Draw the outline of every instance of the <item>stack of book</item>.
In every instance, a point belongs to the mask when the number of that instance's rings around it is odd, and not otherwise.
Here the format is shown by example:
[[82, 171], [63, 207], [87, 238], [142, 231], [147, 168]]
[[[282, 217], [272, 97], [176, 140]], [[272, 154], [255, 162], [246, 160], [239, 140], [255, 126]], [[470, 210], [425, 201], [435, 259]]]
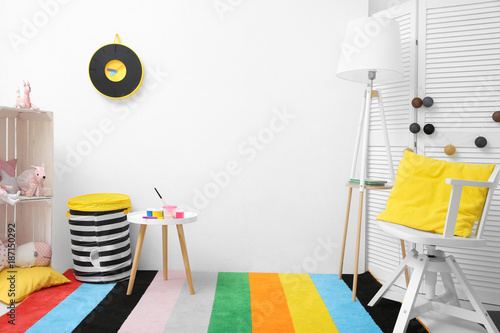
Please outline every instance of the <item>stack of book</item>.
[[[378, 180], [365, 180], [365, 185], [374, 186], [385, 186], [387, 182], [388, 181]], [[351, 178], [349, 181], [349, 183], [356, 184], [360, 184], [360, 180]]]

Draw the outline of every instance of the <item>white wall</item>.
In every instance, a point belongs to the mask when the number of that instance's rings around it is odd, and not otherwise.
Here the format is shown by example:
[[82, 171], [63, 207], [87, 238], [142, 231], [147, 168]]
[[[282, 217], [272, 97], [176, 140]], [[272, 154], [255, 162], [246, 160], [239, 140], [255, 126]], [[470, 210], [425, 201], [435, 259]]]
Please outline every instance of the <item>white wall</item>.
[[368, 6], [369, 14], [370, 16], [378, 12], [382, 11], [409, 1], [410, 0], [369, 0]]
[[[15, 100], [15, 90], [23, 79], [31, 80], [32, 101], [43, 109], [55, 111], [55, 149], [56, 169], [53, 228], [53, 266], [60, 271], [72, 267], [66, 202], [73, 197], [89, 193], [110, 192], [129, 194], [135, 211], [162, 204], [152, 188], [157, 187], [167, 202], [199, 212], [199, 222], [185, 227], [192, 270], [229, 271], [303, 271], [321, 273], [337, 271], [347, 192], [344, 185], [349, 172], [361, 95], [364, 87], [337, 79], [335, 75], [341, 43], [347, 22], [368, 12], [368, 0], [341, 2], [330, 0], [218, 1], [69, 1], [42, 0], [0, 3], [0, 105], [12, 105]], [[112, 42], [118, 32], [122, 43], [137, 51], [146, 69], [144, 81], [138, 93], [124, 100], [112, 100], [101, 95], [93, 88], [88, 77], [88, 64], [91, 56], [101, 46]], [[152, 227], [147, 232], [139, 269], [161, 269], [161, 229]], [[169, 234], [170, 268], [183, 269], [174, 227]], [[228, 177], [222, 176], [229, 164], [237, 170]], [[133, 247], [139, 228], [132, 226]]]

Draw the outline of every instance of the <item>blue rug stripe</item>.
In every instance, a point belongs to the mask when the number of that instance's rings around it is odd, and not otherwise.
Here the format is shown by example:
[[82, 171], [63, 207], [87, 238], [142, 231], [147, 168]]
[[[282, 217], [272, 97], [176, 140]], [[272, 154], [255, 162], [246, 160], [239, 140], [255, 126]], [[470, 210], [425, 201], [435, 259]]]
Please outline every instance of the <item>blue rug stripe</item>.
[[363, 307], [359, 301], [351, 302], [352, 292], [348, 286], [341, 280], [339, 280], [337, 274], [309, 274], [322, 298], [333, 320], [340, 332], [358, 333], [382, 333], [381, 329], [377, 326], [373, 320]]
[[33, 333], [38, 332], [42, 333], [55, 332], [59, 333], [72, 332], [80, 323], [103, 299], [114, 287], [117, 283], [109, 284], [83, 284], [46, 315], [42, 318], [26, 332]]

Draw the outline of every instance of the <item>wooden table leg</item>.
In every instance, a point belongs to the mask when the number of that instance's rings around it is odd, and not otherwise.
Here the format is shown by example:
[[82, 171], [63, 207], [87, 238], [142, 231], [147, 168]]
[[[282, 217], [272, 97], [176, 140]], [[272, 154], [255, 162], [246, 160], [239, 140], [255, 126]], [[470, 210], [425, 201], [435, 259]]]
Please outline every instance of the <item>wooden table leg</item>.
[[162, 234], [163, 254], [163, 278], [164, 280], [168, 280], [168, 225], [163, 225], [162, 228]]
[[342, 278], [343, 264], [345, 252], [345, 248], [348, 229], [348, 224], [349, 218], [350, 208], [352, 193], [352, 187], [349, 187], [346, 216], [345, 221], [343, 239], [342, 247], [341, 251], [340, 266], [338, 275], [338, 279], [341, 280]]
[[127, 291], [127, 295], [131, 295], [135, 279], [138, 266], [140, 255], [142, 248], [143, 243], [147, 225], [143, 224], [141, 224], [138, 238], [134, 257], [133, 262], [131, 274]]
[[363, 193], [365, 192], [360, 192], [359, 203], [358, 217], [357, 238], [356, 243], [355, 264], [354, 269], [353, 284], [352, 301], [355, 302], [356, 300], [357, 287], [358, 273], [359, 255], [360, 243], [361, 233], [362, 221], [363, 199]]
[[193, 295], [195, 294], [192, 279], [191, 273], [188, 256], [187, 250], [184, 233], [183, 226], [184, 225], [180, 224], [175, 226], [177, 227], [177, 228], [180, 245], [185, 267], [187, 278], [190, 290], [190, 294]]

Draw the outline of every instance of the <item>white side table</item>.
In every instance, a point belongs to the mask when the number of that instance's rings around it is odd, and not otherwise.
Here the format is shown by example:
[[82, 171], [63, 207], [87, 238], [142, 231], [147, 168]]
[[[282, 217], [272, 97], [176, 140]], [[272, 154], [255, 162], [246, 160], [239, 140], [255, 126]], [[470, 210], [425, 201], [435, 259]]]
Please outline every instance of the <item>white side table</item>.
[[184, 218], [168, 219], [148, 219], [142, 218], [147, 215], [146, 211], [140, 211], [127, 214], [127, 218], [130, 223], [140, 224], [140, 229], [133, 262], [131, 274], [127, 291], [127, 295], [131, 295], [135, 279], [142, 247], [147, 226], [162, 226], [163, 259], [163, 276], [164, 280], [168, 280], [168, 225], [176, 225], [186, 273], [191, 295], [194, 295], [194, 290], [189, 262], [183, 227], [183, 224], [192, 223], [197, 221], [197, 214], [192, 212], [184, 212]]

